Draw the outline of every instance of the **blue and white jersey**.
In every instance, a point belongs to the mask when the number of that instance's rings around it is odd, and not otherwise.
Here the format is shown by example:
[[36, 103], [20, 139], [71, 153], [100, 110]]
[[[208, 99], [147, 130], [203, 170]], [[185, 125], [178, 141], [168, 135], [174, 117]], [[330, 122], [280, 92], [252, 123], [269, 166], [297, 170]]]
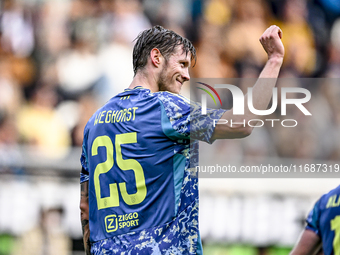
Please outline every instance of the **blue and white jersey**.
[[317, 201], [312, 210], [309, 214], [307, 218], [307, 224], [306, 228], [313, 231], [321, 238], [322, 242], [323, 250], [325, 255], [335, 255], [340, 254], [340, 185], [338, 187], [332, 190], [328, 193], [324, 195]]
[[198, 179], [193, 170], [198, 162], [198, 140], [210, 142], [214, 130], [213, 119], [220, 119], [225, 110], [208, 110], [207, 115], [201, 115], [201, 109], [199, 104], [191, 103], [185, 97], [167, 92], [152, 93], [147, 89], [137, 87], [133, 89], [128, 89], [114, 97], [95, 113], [88, 122], [85, 128], [81, 159], [82, 169], [80, 182], [89, 181], [89, 214], [91, 254], [200, 254], [202, 250], [198, 227]]

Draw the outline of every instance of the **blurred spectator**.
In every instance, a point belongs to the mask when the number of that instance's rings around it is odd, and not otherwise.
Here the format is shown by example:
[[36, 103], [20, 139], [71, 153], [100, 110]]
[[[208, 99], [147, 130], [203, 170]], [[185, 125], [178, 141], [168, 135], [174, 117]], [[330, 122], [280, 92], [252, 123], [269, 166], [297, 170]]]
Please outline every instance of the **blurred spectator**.
[[202, 21], [201, 30], [200, 34], [202, 35], [198, 43], [199, 55], [199, 60], [196, 65], [192, 70], [192, 72], [196, 78], [216, 78], [235, 77], [236, 72], [229, 58], [225, 58], [222, 40], [216, 40], [216, 38], [220, 38], [223, 30], [221, 27], [210, 23], [204, 20]]
[[313, 33], [307, 21], [307, 0], [286, 0], [283, 7], [282, 21], [274, 22], [279, 26], [280, 26], [283, 32], [283, 36], [282, 40], [285, 47], [285, 66], [289, 66], [293, 68], [305, 77], [314, 73], [316, 62], [316, 51], [314, 45], [314, 40]]
[[263, 53], [261, 44], [259, 44], [258, 39], [267, 27], [271, 15], [268, 11], [268, 6], [266, 2], [261, 0], [245, 0], [243, 1], [235, 1], [234, 14], [233, 20], [228, 28], [225, 41], [226, 41], [225, 48], [228, 57], [236, 64], [251, 64], [257, 66], [261, 66], [266, 60], [266, 55]]
[[0, 60], [0, 110], [6, 111], [5, 112], [13, 115], [16, 114], [20, 107], [22, 94], [22, 91], [17, 82], [13, 77], [12, 72], [11, 66], [9, 62], [9, 61], [4, 60]]
[[18, 141], [18, 134], [15, 121], [11, 115], [9, 115], [4, 111], [0, 111], [0, 173], [20, 173], [22, 170], [20, 166], [17, 166], [17, 164], [21, 159], [21, 155], [19, 150]]
[[211, 24], [218, 26], [222, 26], [227, 24], [230, 22], [231, 18], [232, 8], [231, 10], [231, 5], [230, 1], [226, 0], [212, 0], [207, 3], [205, 10], [204, 16], [207, 21]]
[[82, 146], [83, 138], [83, 133], [85, 126], [89, 119], [95, 112], [98, 108], [98, 106], [97, 102], [93, 97], [91, 94], [86, 94], [81, 97], [78, 102], [78, 114], [79, 118], [75, 126], [73, 127], [72, 132], [72, 145], [75, 146], [80, 147]]
[[13, 52], [16, 56], [23, 57], [29, 56], [32, 52], [35, 44], [34, 37], [34, 31], [33, 27], [31, 14], [28, 9], [23, 6], [19, 1], [11, 0], [4, 0], [1, 27], [2, 35], [1, 42], [5, 50], [9, 52]]
[[57, 208], [42, 209], [41, 213], [40, 224], [22, 235], [18, 240], [15, 246], [13, 254], [14, 255], [70, 255], [72, 247], [70, 238], [66, 235], [65, 231], [62, 226], [63, 209], [56, 207]]
[[[158, 24], [170, 29], [174, 30], [176, 33], [180, 31], [186, 30], [187, 28], [191, 26], [190, 11], [190, 5], [193, 5], [192, 1], [186, 0], [146, 0], [142, 2], [145, 9], [146, 16], [147, 15], [153, 24]], [[179, 33], [182, 35], [184, 33]]]
[[330, 78], [339, 78], [340, 76], [340, 18], [335, 21], [333, 26], [331, 30], [331, 35], [329, 45], [329, 57], [328, 66], [326, 72], [326, 76]]
[[96, 93], [100, 102], [103, 103], [110, 99], [113, 96], [121, 92], [128, 87], [133, 77], [133, 69], [132, 62], [130, 59], [132, 55], [132, 49], [131, 44], [118, 34], [116, 34], [113, 41], [108, 45], [102, 48], [99, 54], [99, 60], [100, 66], [104, 73], [105, 78], [101, 84], [103, 86], [97, 86]]
[[95, 86], [96, 82], [100, 79], [101, 73], [97, 56], [93, 45], [87, 41], [75, 39], [73, 43], [73, 48], [61, 55], [57, 61], [57, 72], [60, 84], [60, 88], [63, 96], [66, 99], [75, 99], [84, 93], [88, 92]]
[[70, 136], [65, 124], [57, 113], [54, 107], [55, 107], [57, 100], [57, 95], [53, 88], [46, 86], [41, 86], [36, 89], [29, 104], [23, 107], [18, 113], [17, 121], [20, 134], [24, 142], [30, 145], [34, 145], [38, 147], [42, 155], [45, 156], [57, 158], [63, 156], [67, 151], [68, 147], [70, 144]]
[[103, 45], [99, 53], [99, 61], [101, 69], [103, 72], [104, 78], [100, 84], [96, 87], [95, 91], [101, 104], [105, 102], [115, 95], [121, 92], [128, 87], [133, 77], [133, 68], [131, 59], [133, 48], [133, 41], [141, 31], [142, 31], [152, 26], [142, 11], [142, 6], [140, 2], [136, 0], [123, 1], [121, 0], [117, 0], [113, 2], [113, 12], [109, 15], [110, 19], [107, 23], [109, 35], [109, 39], [108, 43]]
[[133, 46], [132, 42], [138, 35], [142, 31], [149, 28], [151, 26], [149, 21], [143, 12], [143, 7], [139, 0], [113, 0], [113, 13], [111, 27], [111, 32], [113, 36], [118, 35], [121, 40], [123, 36], [125, 41], [130, 43], [130, 47]]
[[37, 57], [39, 61], [44, 64], [49, 61], [54, 60], [64, 50], [70, 47], [70, 39], [69, 35], [70, 31], [68, 24], [70, 17], [70, 9], [71, 3], [64, 1], [45, 1], [41, 3], [39, 10], [37, 10], [35, 24], [37, 32], [36, 36], [37, 38], [37, 45], [36, 49], [37, 53]]

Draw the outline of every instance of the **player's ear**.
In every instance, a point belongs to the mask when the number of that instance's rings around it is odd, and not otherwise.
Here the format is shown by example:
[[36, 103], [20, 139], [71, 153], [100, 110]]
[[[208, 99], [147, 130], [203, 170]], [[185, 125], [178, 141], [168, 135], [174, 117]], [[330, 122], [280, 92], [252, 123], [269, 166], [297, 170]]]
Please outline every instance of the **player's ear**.
[[153, 48], [150, 53], [150, 56], [152, 64], [156, 67], [159, 67], [160, 66], [162, 61], [163, 61], [163, 57], [159, 50], [160, 49], [154, 48]]

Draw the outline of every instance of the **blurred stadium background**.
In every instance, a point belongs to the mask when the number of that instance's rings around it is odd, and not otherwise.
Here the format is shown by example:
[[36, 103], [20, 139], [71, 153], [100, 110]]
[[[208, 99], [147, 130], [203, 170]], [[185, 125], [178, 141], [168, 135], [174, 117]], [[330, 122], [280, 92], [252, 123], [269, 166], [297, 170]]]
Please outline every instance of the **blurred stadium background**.
[[[191, 76], [196, 78], [247, 77], [257, 77], [266, 60], [266, 56], [257, 40], [268, 25], [277, 24], [282, 28], [286, 54], [281, 76], [290, 78], [319, 77], [335, 79], [340, 77], [340, 2], [336, 0], [76, 0], [1, 0], [0, 9], [0, 255], [19, 255], [82, 254], [81, 228], [79, 217], [79, 162], [83, 128], [94, 111], [112, 96], [126, 88], [133, 78], [132, 63], [132, 53], [133, 41], [140, 31], [157, 24], [173, 30], [193, 41], [198, 51], [198, 63], [191, 71]], [[338, 185], [338, 179], [201, 179], [201, 214], [200, 221], [205, 254], [256, 255], [288, 254], [304, 225], [304, 218], [318, 197]], [[338, 161], [340, 157], [340, 123], [339, 106], [340, 86], [323, 84], [312, 89], [312, 97], [316, 98], [314, 108], [322, 113], [318, 123], [308, 123], [294, 136], [281, 132], [273, 143], [268, 130], [258, 131], [242, 142], [230, 141], [228, 146], [219, 146], [219, 152], [238, 157], [262, 157], [275, 155], [284, 158], [317, 159]], [[320, 138], [325, 142], [319, 147]]]

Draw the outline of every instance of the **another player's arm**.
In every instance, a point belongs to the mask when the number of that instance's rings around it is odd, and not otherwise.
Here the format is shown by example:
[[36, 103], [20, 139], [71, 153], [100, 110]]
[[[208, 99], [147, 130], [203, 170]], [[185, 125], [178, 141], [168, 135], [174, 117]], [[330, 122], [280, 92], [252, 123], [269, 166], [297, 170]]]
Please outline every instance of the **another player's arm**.
[[319, 254], [318, 252], [320, 251], [321, 247], [321, 240], [319, 236], [313, 231], [308, 229], [305, 229], [302, 234], [299, 240], [291, 252], [290, 255], [310, 255]]
[[[275, 86], [278, 75], [283, 62], [284, 52], [284, 47], [281, 41], [282, 36], [282, 32], [280, 28], [276, 26], [270, 26], [263, 34], [260, 39], [262, 45], [268, 56], [268, 60], [261, 73], [258, 80], [253, 87], [253, 105], [256, 110], [265, 110], [270, 102], [272, 95], [272, 90]], [[248, 107], [245, 107], [245, 115], [233, 115], [232, 110], [226, 112], [222, 115], [221, 119], [231, 120], [232, 118], [233, 122], [233, 126], [229, 125], [230, 121], [226, 124], [216, 126], [212, 139], [240, 138], [247, 136], [252, 132], [253, 128], [242, 124], [245, 119], [245, 124], [250, 120], [258, 117], [249, 111]], [[236, 122], [241, 124], [234, 124]]]
[[81, 221], [83, 234], [83, 238], [85, 253], [86, 255], [90, 255], [90, 245], [89, 238], [90, 234], [89, 223], [89, 211], [88, 192], [88, 181], [84, 181], [86, 182], [81, 183], [81, 194], [80, 203], [81, 217]]

